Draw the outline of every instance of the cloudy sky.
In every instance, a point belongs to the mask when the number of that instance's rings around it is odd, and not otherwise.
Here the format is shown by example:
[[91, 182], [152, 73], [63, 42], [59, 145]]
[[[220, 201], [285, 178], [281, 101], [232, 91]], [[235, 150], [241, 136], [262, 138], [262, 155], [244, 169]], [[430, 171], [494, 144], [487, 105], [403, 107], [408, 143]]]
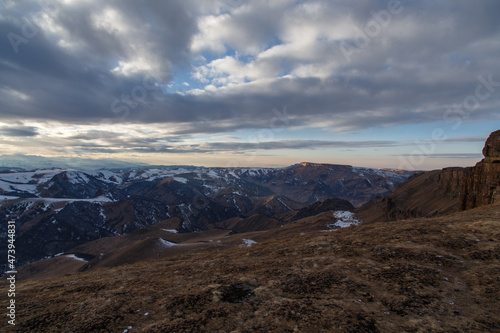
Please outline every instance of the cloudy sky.
[[284, 166], [303, 161], [350, 164], [359, 166], [422, 169], [472, 165], [482, 158], [480, 152], [489, 133], [500, 128], [500, 0], [393, 1], [351, 0], [195, 0], [145, 1], [49, 0], [29, 1], [0, 0], [0, 154], [22, 154], [122, 159], [158, 164], [187, 164], [211, 166]]

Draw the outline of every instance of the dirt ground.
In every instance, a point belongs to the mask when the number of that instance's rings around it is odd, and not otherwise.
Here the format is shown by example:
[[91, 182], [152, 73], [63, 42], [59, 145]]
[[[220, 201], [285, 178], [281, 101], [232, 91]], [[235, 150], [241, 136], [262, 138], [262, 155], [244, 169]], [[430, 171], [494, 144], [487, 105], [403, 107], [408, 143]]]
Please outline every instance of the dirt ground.
[[[500, 205], [495, 205], [436, 218], [419, 219], [354, 226], [331, 232], [297, 233], [288, 237], [261, 242], [248, 248], [239, 247], [218, 251], [192, 253], [111, 268], [101, 268], [81, 273], [73, 273], [54, 279], [18, 281], [16, 296], [16, 326], [8, 328], [5, 317], [0, 325], [1, 332], [290, 332], [500, 332]], [[1, 297], [0, 308], [6, 309], [7, 297]], [[5, 281], [1, 281], [3, 290], [7, 290]], [[307, 231], [307, 222], [301, 225]]]

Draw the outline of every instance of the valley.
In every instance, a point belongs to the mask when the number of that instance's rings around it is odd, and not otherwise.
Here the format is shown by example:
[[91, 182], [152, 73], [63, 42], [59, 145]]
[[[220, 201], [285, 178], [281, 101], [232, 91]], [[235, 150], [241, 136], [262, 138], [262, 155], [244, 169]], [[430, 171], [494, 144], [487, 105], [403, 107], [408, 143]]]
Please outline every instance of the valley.
[[[341, 198], [358, 206], [378, 196], [388, 194], [395, 184], [407, 179], [413, 172], [357, 168], [351, 166], [305, 163], [301, 163], [285, 168], [277, 169], [255, 168], [209, 168], [186, 166], [175, 166], [87, 171], [48, 169], [19, 172], [3, 171], [0, 175], [0, 195], [4, 196], [0, 203], [0, 229], [6, 228], [8, 219], [18, 220], [19, 265], [50, 257], [79, 245], [102, 238], [122, 235], [160, 223], [168, 224], [169, 228], [184, 233], [196, 232], [219, 228], [231, 230], [235, 220], [256, 219], [260, 216], [266, 220], [274, 219], [274, 226], [289, 222], [288, 213], [299, 210], [317, 202], [333, 198]], [[240, 223], [236, 230], [247, 230]], [[349, 205], [342, 210], [355, 208]]]

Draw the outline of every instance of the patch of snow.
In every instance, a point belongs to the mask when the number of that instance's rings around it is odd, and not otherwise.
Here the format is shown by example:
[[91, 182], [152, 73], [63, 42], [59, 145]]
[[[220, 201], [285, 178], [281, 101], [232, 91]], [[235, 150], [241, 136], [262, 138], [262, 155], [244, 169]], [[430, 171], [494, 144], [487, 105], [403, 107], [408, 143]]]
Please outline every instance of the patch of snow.
[[162, 228], [160, 229], [166, 232], [173, 233], [177, 233], [179, 232], [175, 229], [165, 229]]
[[206, 175], [211, 177], [214, 178], [219, 178], [219, 176], [214, 170], [210, 169], [207, 173], [206, 171]]
[[354, 225], [358, 225], [361, 221], [357, 219], [354, 217], [354, 213], [349, 211], [337, 211], [332, 214], [338, 220], [334, 223], [326, 225], [329, 230], [324, 230], [327, 231], [333, 231], [339, 229], [348, 227]]
[[278, 197], [277, 196], [277, 200], [286, 208], [291, 211], [292, 209], [288, 206]]
[[250, 239], [242, 239], [242, 240], [244, 244], [242, 246], [246, 247], [250, 247], [256, 244], [259, 244], [255, 241]]
[[71, 254], [69, 255], [64, 256], [70, 258], [80, 261], [86, 262], [88, 261], [84, 259], [76, 256], [77, 255]]
[[85, 173], [81, 172], [74, 171], [70, 171], [66, 173], [70, 183], [75, 184], [84, 183], [88, 183], [89, 181], [89, 179]]
[[104, 212], [104, 208], [101, 204], [100, 215], [103, 219], [105, 222], [107, 218]]
[[87, 174], [92, 176], [103, 181], [112, 183], [117, 184], [122, 184], [123, 182], [123, 178], [121, 174], [108, 170], [102, 169], [101, 170], [89, 171], [88, 170]]
[[214, 192], [215, 192], [221, 189], [221, 187], [213, 185], [211, 185], [203, 184], [203, 186]]
[[234, 197], [231, 198], [233, 202], [233, 205], [240, 211], [238, 212], [242, 212], [242, 211], [239, 206], [238, 206]]
[[165, 247], [170, 247], [177, 246], [178, 244], [171, 242], [165, 240], [161, 238], [158, 239], [160, 244], [161, 245]]
[[0, 195], [0, 200], [8, 200], [19, 199], [19, 197], [14, 196], [10, 196]]
[[28, 193], [35, 194], [36, 192], [37, 184], [16, 183], [11, 183], [7, 181], [0, 180], [0, 189], [1, 189], [7, 192], [14, 191], [26, 192]]
[[174, 181], [175, 181], [185, 184], [188, 182], [188, 179], [181, 177], [173, 177]]
[[67, 202], [69, 203], [81, 201], [82, 202], [110, 202], [114, 201], [107, 197], [103, 196], [99, 196], [99, 197], [87, 199], [73, 198], [29, 198], [23, 201], [24, 202], [42, 202], [46, 204], [47, 205], [51, 203], [62, 202]]
[[232, 170], [228, 172], [228, 175], [230, 175], [237, 179], [239, 179], [241, 178], [237, 175], [236, 174], [234, 170]]
[[65, 208], [66, 205], [65, 204], [62, 208], [54, 209], [54, 211], [52, 212], [57, 213]]

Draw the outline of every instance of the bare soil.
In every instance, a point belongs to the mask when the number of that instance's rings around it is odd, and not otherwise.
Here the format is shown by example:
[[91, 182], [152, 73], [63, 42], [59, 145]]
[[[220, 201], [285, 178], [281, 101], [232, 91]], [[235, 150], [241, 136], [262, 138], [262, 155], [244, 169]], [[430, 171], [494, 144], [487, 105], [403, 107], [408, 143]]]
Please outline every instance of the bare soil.
[[[307, 227], [316, 219], [325, 219], [326, 213], [288, 226], [255, 233], [253, 240], [260, 236], [261, 242], [251, 247], [231, 247], [226, 250], [194, 252], [110, 268], [104, 267], [80, 273], [74, 273], [51, 279], [19, 281], [16, 287], [16, 328], [7, 328], [5, 317], [0, 325], [1, 332], [125, 332], [229, 332], [500, 332], [500, 205], [493, 205], [441, 217], [366, 224], [329, 232]], [[6, 309], [7, 297], [1, 297], [0, 307]], [[1, 289], [6, 290], [5, 280]]]

